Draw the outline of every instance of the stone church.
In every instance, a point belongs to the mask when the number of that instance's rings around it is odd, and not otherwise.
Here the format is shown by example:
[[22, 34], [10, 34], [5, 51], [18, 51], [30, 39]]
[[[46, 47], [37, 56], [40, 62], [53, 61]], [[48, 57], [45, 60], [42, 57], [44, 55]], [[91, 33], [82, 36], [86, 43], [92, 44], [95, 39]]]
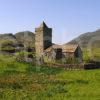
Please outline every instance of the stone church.
[[46, 22], [42, 22], [40, 26], [37, 28], [35, 28], [35, 47], [36, 53], [39, 57], [43, 56], [43, 57], [45, 56], [51, 59], [55, 59], [59, 60], [63, 58], [76, 58], [80, 59], [81, 62], [82, 60], [82, 51], [79, 45], [77, 44], [70, 44], [60, 45], [52, 43], [52, 28], [50, 28], [44, 23]]

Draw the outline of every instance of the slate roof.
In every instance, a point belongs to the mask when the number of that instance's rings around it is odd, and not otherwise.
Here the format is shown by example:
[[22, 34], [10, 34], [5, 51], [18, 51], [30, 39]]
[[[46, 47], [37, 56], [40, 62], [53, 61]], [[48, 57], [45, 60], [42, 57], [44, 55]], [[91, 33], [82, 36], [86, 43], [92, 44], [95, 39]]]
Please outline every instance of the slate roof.
[[45, 52], [49, 52], [53, 49], [62, 49], [62, 52], [74, 53], [79, 46], [78, 44], [72, 44], [60, 45], [55, 44], [51, 46], [45, 50]]
[[76, 49], [80, 46], [77, 44], [67, 44], [62, 46], [63, 52], [65, 52], [72, 53], [76, 51]]
[[44, 51], [47, 52], [48, 52], [52, 50], [53, 49], [61, 49], [63, 47], [60, 45], [55, 44], [51, 46]]

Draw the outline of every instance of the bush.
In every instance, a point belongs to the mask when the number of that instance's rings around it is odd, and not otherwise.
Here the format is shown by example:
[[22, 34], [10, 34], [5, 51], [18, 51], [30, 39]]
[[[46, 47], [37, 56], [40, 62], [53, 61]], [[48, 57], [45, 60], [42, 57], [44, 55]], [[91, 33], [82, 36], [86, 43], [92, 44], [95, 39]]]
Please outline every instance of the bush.
[[15, 51], [15, 43], [13, 41], [9, 40], [3, 40], [5, 41], [1, 41], [1, 51], [7, 51], [9, 52], [12, 51], [10, 52]]

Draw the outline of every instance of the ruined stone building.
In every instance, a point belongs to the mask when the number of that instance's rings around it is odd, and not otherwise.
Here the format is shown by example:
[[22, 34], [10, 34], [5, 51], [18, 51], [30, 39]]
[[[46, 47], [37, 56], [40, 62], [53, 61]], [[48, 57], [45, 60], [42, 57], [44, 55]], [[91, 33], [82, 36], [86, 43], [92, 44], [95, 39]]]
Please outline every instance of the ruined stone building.
[[35, 28], [35, 46], [36, 54], [39, 56], [46, 56], [51, 59], [59, 59], [57, 60], [64, 58], [76, 58], [80, 59], [81, 62], [82, 60], [82, 52], [80, 46], [77, 44], [73, 44], [59, 45], [52, 43], [52, 28], [49, 28], [43, 21], [42, 24], [37, 28]]

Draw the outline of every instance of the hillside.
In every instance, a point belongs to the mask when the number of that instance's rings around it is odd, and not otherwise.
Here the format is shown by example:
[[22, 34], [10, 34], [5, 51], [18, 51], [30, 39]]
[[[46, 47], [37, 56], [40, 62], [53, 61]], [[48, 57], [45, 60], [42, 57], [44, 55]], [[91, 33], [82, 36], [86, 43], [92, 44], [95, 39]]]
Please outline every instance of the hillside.
[[94, 60], [98, 61], [96, 60], [100, 61], [100, 30], [96, 30], [98, 31], [85, 33], [74, 39], [68, 43], [66, 44], [79, 44], [81, 47], [83, 51], [83, 54], [84, 60], [89, 60], [90, 59]]
[[100, 47], [100, 39], [99, 41], [100, 37], [100, 30], [96, 30], [98, 31], [85, 33], [76, 38], [69, 42], [69, 43], [73, 44], [78, 43], [80, 43], [82, 47], [87, 47], [88, 46], [88, 42], [89, 44], [92, 40], [93, 42], [92, 43]]
[[4, 47], [5, 49], [7, 45], [7, 49], [9, 44], [10, 45], [9, 48], [9, 49], [12, 48], [12, 45], [15, 47], [20, 44], [20, 45], [24, 45], [22, 46], [27, 47], [34, 48], [35, 42], [35, 37], [34, 33], [33, 33], [29, 31], [22, 31], [24, 32], [19, 32], [15, 34], [9, 33], [4, 34], [0, 34], [0, 45]]
[[34, 47], [35, 43], [35, 37], [34, 33], [33, 33], [29, 31], [22, 31], [24, 32], [19, 32], [15, 34], [15, 36], [18, 42], [24, 45], [24, 47]]
[[9, 41], [17, 42], [16, 37], [11, 33], [6, 33], [4, 34], [0, 34], [0, 42], [4, 40], [11, 40]]

